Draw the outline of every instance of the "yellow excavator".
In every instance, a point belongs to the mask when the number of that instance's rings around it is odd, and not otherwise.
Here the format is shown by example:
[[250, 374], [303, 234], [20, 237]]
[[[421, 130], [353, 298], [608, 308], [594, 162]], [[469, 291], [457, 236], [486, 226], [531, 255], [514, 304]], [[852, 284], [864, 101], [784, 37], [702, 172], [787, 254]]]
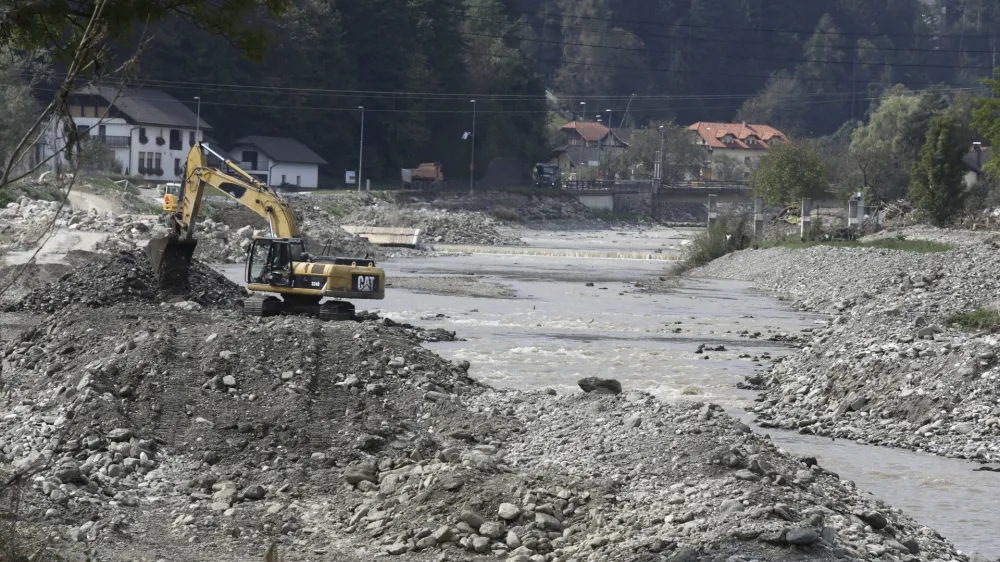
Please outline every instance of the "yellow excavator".
[[[354, 305], [344, 299], [384, 299], [385, 274], [370, 258], [310, 257], [300, 236], [295, 216], [289, 205], [272, 189], [205, 145], [198, 143], [189, 151], [184, 172], [184, 180], [175, 211], [167, 216], [169, 235], [150, 240], [147, 251], [162, 290], [178, 293], [187, 289], [191, 259], [197, 243], [195, 236], [197, 221], [206, 186], [213, 186], [267, 220], [271, 236], [253, 238], [247, 255], [245, 278], [251, 296], [245, 301], [244, 312], [251, 316], [269, 316], [282, 313], [313, 314], [325, 320], [347, 320], [354, 316]], [[209, 153], [224, 162], [221, 169], [209, 165]]]

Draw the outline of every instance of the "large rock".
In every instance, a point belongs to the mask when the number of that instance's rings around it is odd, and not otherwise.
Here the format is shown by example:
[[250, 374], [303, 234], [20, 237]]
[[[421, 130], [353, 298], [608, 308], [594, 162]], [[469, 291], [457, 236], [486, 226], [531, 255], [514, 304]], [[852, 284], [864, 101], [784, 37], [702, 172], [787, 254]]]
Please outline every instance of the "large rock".
[[622, 387], [620, 382], [614, 379], [603, 379], [596, 377], [588, 377], [579, 380], [578, 384], [585, 393], [610, 394], [622, 394]]
[[820, 533], [817, 529], [810, 527], [799, 527], [790, 529], [786, 532], [785, 537], [786, 542], [793, 545], [807, 545], [816, 542], [820, 537]]
[[509, 503], [501, 503], [498, 509], [498, 516], [505, 521], [510, 521], [516, 519], [520, 515], [521, 511], [516, 505]]
[[478, 529], [486, 523], [486, 519], [477, 513], [467, 510], [460, 512], [459, 520], [469, 525], [473, 529]]

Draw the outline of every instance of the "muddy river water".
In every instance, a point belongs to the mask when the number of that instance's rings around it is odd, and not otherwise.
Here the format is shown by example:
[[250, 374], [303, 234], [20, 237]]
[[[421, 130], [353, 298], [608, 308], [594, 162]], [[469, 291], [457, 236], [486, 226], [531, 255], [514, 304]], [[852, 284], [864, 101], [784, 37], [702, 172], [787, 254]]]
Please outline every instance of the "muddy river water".
[[[791, 311], [784, 300], [752, 289], [746, 283], [688, 278], [668, 293], [648, 294], [635, 287], [635, 281], [660, 277], [670, 263], [658, 260], [565, 257], [561, 249], [653, 250], [671, 245], [669, 233], [634, 235], [593, 234], [574, 246], [571, 236], [554, 233], [533, 238], [533, 248], [551, 250], [551, 256], [476, 254], [382, 262], [389, 277], [477, 275], [480, 282], [505, 285], [516, 291], [516, 299], [430, 294], [401, 289], [389, 290], [384, 301], [358, 302], [359, 308], [376, 309], [396, 320], [457, 331], [463, 341], [428, 345], [447, 358], [470, 360], [472, 376], [493, 386], [523, 389], [553, 388], [560, 392], [580, 392], [575, 382], [586, 375], [619, 379], [625, 387], [645, 390], [666, 401], [705, 400], [722, 404], [732, 414], [751, 421], [743, 409], [753, 404], [754, 393], [736, 389], [734, 384], [766, 367], [767, 358], [797, 352], [794, 348], [768, 340], [771, 336], [800, 333], [803, 328], [824, 324], [825, 317]], [[772, 430], [757, 430], [768, 433], [778, 445], [795, 454], [817, 457], [823, 466], [856, 483], [858, 487], [941, 532], [965, 552], [975, 551], [993, 558], [1000, 557], [1000, 473], [972, 472], [976, 465], [959, 460]], [[726, 350], [694, 353], [700, 344]], [[236, 278], [240, 274], [228, 266], [226, 272]]]

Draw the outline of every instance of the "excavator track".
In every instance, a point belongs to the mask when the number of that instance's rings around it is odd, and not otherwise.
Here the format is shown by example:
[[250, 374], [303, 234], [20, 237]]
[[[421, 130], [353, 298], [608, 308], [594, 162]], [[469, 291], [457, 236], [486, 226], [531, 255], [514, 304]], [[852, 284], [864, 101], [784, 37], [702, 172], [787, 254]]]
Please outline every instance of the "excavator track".
[[244, 313], [248, 316], [263, 317], [272, 316], [277, 313], [276, 304], [280, 304], [280, 301], [274, 297], [268, 296], [261, 296], [253, 295], [244, 300]]
[[319, 307], [319, 318], [324, 321], [345, 321], [354, 319], [355, 310], [355, 306], [349, 302], [333, 300], [322, 303]]

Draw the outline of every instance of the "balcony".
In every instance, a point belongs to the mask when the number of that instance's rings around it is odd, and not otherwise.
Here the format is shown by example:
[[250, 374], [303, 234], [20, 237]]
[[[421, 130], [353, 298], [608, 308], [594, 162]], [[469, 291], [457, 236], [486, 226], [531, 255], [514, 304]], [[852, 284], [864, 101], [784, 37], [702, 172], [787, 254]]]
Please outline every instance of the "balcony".
[[130, 148], [130, 136], [106, 136], [91, 136], [91, 138], [98, 140], [106, 146], [110, 148]]

